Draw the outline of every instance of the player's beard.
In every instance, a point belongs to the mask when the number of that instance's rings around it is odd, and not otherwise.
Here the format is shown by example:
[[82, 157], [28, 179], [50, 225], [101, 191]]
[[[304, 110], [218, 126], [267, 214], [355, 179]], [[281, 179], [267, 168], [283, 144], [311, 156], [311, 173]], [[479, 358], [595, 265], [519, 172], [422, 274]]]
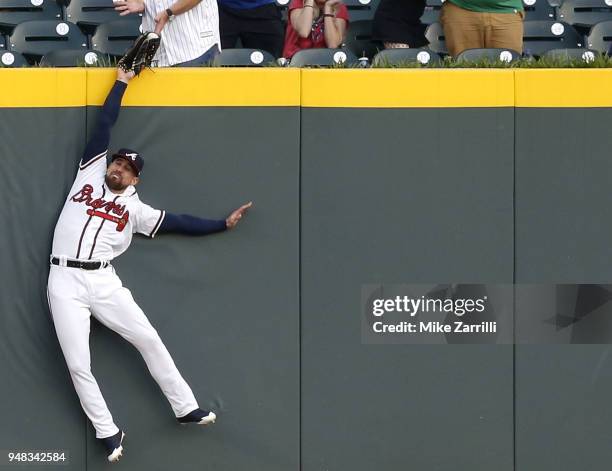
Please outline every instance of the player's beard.
[[108, 176], [108, 173], [105, 177], [105, 182], [106, 184], [112, 191], [117, 192], [122, 192], [130, 185], [123, 185], [120, 179], [116, 180], [111, 179], [109, 174]]

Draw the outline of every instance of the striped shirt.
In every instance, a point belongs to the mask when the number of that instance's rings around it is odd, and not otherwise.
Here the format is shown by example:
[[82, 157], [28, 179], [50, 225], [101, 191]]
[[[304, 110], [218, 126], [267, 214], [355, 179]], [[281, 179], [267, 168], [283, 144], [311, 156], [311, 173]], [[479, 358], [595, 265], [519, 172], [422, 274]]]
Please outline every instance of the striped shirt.
[[[154, 63], [160, 67], [172, 66], [198, 58], [215, 44], [221, 49], [220, 44], [218, 7], [216, 0], [201, 0], [196, 6], [184, 13], [176, 15], [173, 19], [167, 22], [161, 34], [161, 44], [154, 58]], [[145, 0], [145, 11], [142, 18], [142, 25], [143, 31], [154, 31], [156, 15], [171, 7], [176, 0]]]

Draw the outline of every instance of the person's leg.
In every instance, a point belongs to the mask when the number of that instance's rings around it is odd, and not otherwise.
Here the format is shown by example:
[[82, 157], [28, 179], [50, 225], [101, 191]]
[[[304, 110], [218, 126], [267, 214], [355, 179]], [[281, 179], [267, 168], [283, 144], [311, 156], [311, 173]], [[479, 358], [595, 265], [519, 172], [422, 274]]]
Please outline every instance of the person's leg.
[[219, 16], [219, 28], [221, 40], [221, 48], [224, 49], [235, 48], [239, 37], [240, 27], [238, 19], [230, 11], [226, 11], [226, 8], [219, 4], [218, 10]]
[[225, 49], [230, 49], [235, 48], [238, 40], [239, 36], [238, 34], [221, 34], [221, 46], [222, 50]]
[[375, 12], [372, 27], [372, 36], [373, 40], [381, 42], [385, 49], [391, 49], [415, 47], [421, 47], [427, 44], [424, 35], [425, 27], [420, 20], [424, 13], [426, 4], [425, 0], [381, 0]]
[[70, 373], [71, 378], [83, 409], [95, 428], [97, 438], [106, 438], [117, 434], [119, 430], [115, 424], [97, 383], [91, 371], [89, 343], [90, 323], [90, 315], [87, 289], [83, 282], [81, 270], [72, 268], [52, 266], [50, 270], [48, 288], [48, 298], [50, 309], [58, 339]]
[[521, 54], [523, 50], [523, 25], [524, 11], [513, 13], [494, 13], [490, 14], [490, 18], [485, 39], [485, 47], [490, 48], [498, 48], [511, 49], [516, 51]]
[[114, 272], [113, 267], [101, 270], [96, 275], [99, 279], [96, 286], [102, 287], [96, 292], [96, 299], [92, 307], [92, 314], [103, 324], [120, 335], [136, 347], [142, 356], [151, 374], [168, 400], [176, 417], [182, 417], [199, 407], [192, 391], [179, 372], [158, 334], [133, 298], [130, 291], [122, 286], [121, 282]]
[[450, 55], [455, 57], [464, 50], [468, 49], [485, 47], [484, 36], [483, 13], [470, 11], [459, 7], [453, 4], [449, 1], [446, 1], [441, 9], [440, 20], [444, 30], [446, 47]]

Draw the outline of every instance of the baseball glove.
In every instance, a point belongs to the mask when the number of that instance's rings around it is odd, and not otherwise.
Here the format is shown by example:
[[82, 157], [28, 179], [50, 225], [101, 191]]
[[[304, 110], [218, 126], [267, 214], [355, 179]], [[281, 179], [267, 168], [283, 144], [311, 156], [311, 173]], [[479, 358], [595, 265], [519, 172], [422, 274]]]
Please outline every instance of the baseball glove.
[[124, 72], [133, 71], [137, 77], [145, 67], [150, 67], [156, 52], [159, 48], [161, 39], [159, 35], [153, 32], [145, 32], [138, 37], [133, 45], [118, 62], [118, 65]]

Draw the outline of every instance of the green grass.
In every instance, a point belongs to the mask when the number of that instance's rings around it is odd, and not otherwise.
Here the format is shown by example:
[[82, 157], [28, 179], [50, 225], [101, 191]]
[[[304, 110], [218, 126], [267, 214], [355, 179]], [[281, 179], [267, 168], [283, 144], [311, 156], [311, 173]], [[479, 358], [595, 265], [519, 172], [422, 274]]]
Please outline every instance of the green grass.
[[[76, 67], [101, 68], [117, 68], [118, 58], [98, 53], [97, 55], [98, 59], [94, 64], [87, 64], [84, 59], [77, 62]], [[42, 65], [38, 63], [35, 65], [29, 67], [41, 67], [43, 68], [52, 67], [54, 66]]]
[[504, 69], [525, 68], [612, 68], [612, 57], [602, 54], [598, 54], [592, 62], [586, 62], [580, 59], [546, 58], [537, 59], [531, 58], [522, 58], [512, 63], [508, 63], [500, 60], [493, 61], [489, 59], [484, 59], [476, 61], [457, 61], [448, 57], [443, 60], [440, 64], [423, 66], [416, 61], [399, 64], [391, 64], [382, 62], [372, 67], [377, 68], [418, 68], [422, 67], [431, 68], [500, 68]]
[[403, 61], [391, 62], [387, 59], [382, 59], [378, 61], [376, 65], [372, 65], [372, 68], [433, 68], [437, 65], [423, 65], [417, 61], [409, 61], [407, 60]]
[[[440, 63], [423, 65], [416, 61], [405, 61], [393, 63], [383, 59], [371, 68], [386, 69], [384, 68], [403, 69], [433, 68], [450, 69], [464, 68], [497, 69], [520, 69], [543, 68], [587, 69], [596, 68], [612, 68], [612, 57], [604, 54], [597, 54], [593, 61], [587, 62], [580, 59], [558, 58], [522, 58], [514, 62], [510, 63], [499, 60], [484, 59], [476, 61], [457, 61], [449, 57], [444, 58]], [[91, 66], [82, 62], [77, 65], [81, 67], [116, 67], [118, 58], [99, 54], [97, 62]], [[358, 68], [353, 64], [341, 63], [328, 67], [311, 67], [315, 68], [329, 68], [333, 69]], [[275, 61], [263, 67], [280, 67]], [[211, 67], [212, 63], [203, 65], [203, 67]], [[1, 62], [0, 68], [5, 67]]]

